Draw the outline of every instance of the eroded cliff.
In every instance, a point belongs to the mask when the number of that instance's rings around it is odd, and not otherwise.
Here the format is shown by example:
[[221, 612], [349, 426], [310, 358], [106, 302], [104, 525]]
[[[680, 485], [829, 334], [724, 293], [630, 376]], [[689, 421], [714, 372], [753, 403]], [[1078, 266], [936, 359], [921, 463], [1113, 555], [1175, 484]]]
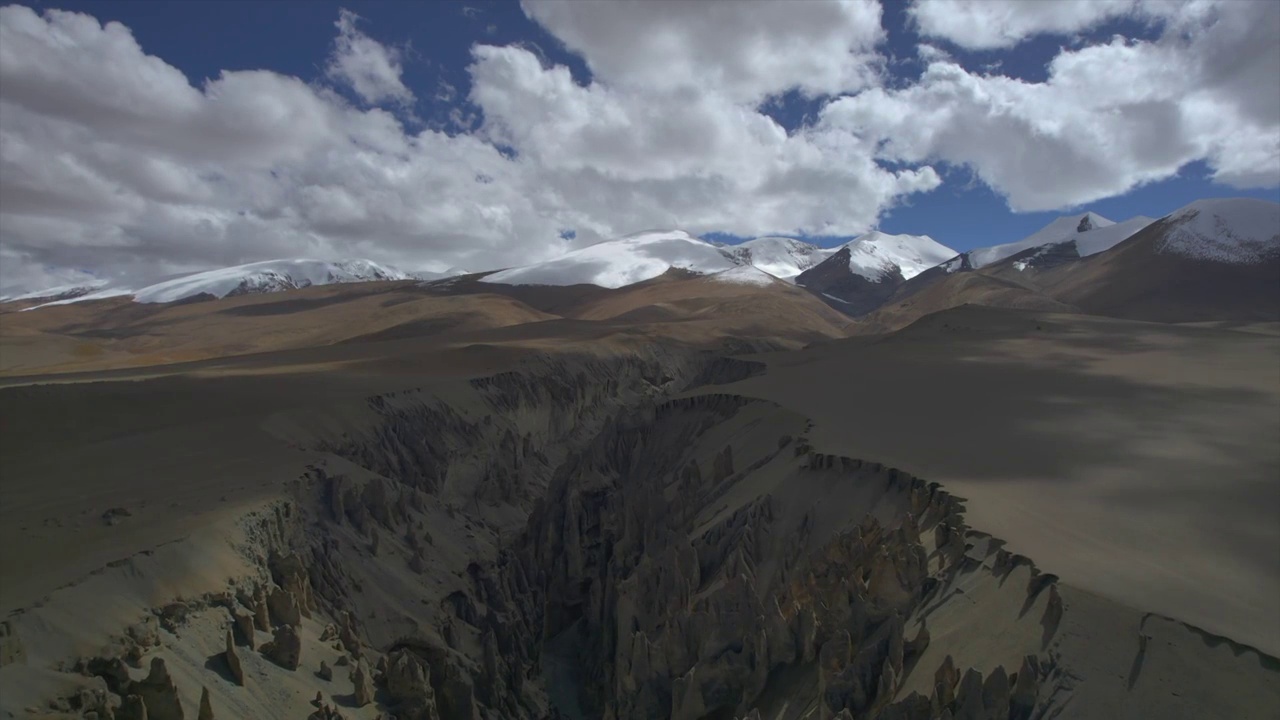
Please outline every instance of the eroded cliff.
[[[1195, 717], [1207, 707], [1233, 717], [1264, 717], [1280, 703], [1280, 693], [1247, 696], [1204, 682], [1192, 657], [1208, 642], [1192, 629], [1076, 591], [965, 523], [963, 503], [936, 484], [872, 461], [817, 453], [809, 444], [810, 421], [778, 405], [713, 388], [764, 370], [762, 365], [697, 353], [654, 350], [644, 355], [544, 359], [492, 376], [385, 392], [313, 412], [271, 414], [261, 425], [306, 466], [277, 496], [230, 514], [221, 529], [127, 558], [12, 615], [0, 630], [0, 679], [23, 706], [48, 714], [126, 718], [284, 717], [473, 720], [480, 718], [709, 718], [1024, 719], [1046, 717], [1132, 717], [1136, 708], [1154, 708], [1168, 717]], [[1231, 665], [1241, 684], [1275, 688], [1275, 660], [1242, 647], [1211, 661]], [[85, 620], [73, 614], [102, 583], [147, 588]], [[196, 577], [175, 596], [175, 573]], [[1162, 659], [1140, 682], [1150, 654]], [[1170, 694], [1167, 687], [1180, 687], [1194, 702]]]

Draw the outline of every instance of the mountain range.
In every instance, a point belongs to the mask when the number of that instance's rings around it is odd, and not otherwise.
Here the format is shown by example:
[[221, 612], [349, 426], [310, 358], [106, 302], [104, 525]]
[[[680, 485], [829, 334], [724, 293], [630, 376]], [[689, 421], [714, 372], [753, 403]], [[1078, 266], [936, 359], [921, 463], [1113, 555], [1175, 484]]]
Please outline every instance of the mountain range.
[[1172, 322], [1280, 320], [1280, 204], [1248, 199], [1213, 199], [1196, 201], [1154, 222], [1141, 218], [1111, 225], [1091, 213], [1055, 221], [1027, 241], [966, 252], [901, 284], [875, 311], [858, 320], [864, 332], [878, 332], [900, 328], [930, 313], [966, 304], [1095, 314], [1127, 319]]
[[874, 231], [829, 249], [787, 237], [762, 237], [734, 245], [709, 242], [682, 231], [646, 231], [576, 249], [547, 261], [486, 272], [410, 273], [367, 260], [326, 261], [303, 259], [271, 260], [183, 275], [140, 287], [103, 283], [54, 288], [5, 299], [12, 310], [122, 297], [141, 303], [188, 302], [333, 284], [385, 281], [437, 282], [465, 276], [474, 279], [476, 292], [501, 286], [568, 287], [582, 285], [618, 289], [649, 281], [674, 271], [764, 285], [772, 278], [802, 288], [833, 308], [857, 320], [856, 327], [869, 331], [898, 327], [928, 313], [962, 304], [1082, 311], [1138, 319], [1209, 320], [1254, 320], [1280, 317], [1274, 271], [1280, 251], [1280, 206], [1264, 200], [1199, 200], [1157, 221], [1141, 215], [1118, 223], [1092, 212], [1061, 217], [1021, 240], [958, 253], [925, 235], [895, 235]]

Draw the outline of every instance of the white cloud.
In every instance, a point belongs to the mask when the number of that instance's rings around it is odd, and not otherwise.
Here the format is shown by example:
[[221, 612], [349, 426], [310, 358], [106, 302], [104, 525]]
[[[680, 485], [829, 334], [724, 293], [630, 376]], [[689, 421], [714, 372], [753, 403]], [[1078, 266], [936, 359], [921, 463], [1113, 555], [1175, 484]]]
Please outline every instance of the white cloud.
[[1158, 42], [1130, 42], [1118, 37], [1109, 43], [1060, 53], [1050, 64], [1047, 82], [1031, 83], [999, 76], [978, 76], [949, 61], [934, 62], [916, 85], [898, 90], [875, 89], [831, 103], [823, 113], [822, 127], [858, 132], [885, 140], [884, 157], [913, 162], [945, 161], [970, 166], [1017, 211], [1054, 210], [1118, 194], [1144, 182], [1170, 177], [1189, 161], [1206, 160], [1219, 181], [1244, 187], [1280, 185], [1280, 91], [1273, 73], [1280, 64], [1280, 48], [1273, 40], [1280, 32], [1280, 3], [1229, 3], [1195, 23], [1181, 21]]
[[[855, 234], [874, 227], [881, 214], [911, 193], [930, 191], [941, 181], [928, 162], [966, 163], [1017, 210], [1057, 209], [1124, 192], [1136, 184], [1167, 177], [1192, 160], [1206, 159], [1220, 181], [1246, 186], [1280, 184], [1280, 91], [1273, 74], [1280, 62], [1280, 4], [1179, 5], [1159, 42], [1116, 41], [1059, 53], [1044, 84], [970, 73], [931, 45], [916, 48], [930, 65], [917, 84], [892, 90], [879, 87], [874, 46], [882, 36], [877, 3], [763, 3], [748, 13], [729, 3], [576, 3], [571, 16], [560, 2], [528, 4], [527, 11], [584, 57], [595, 78], [585, 86], [526, 46], [474, 47], [469, 99], [483, 111], [483, 125], [454, 108], [469, 135], [407, 130], [398, 118], [413, 95], [403, 83], [397, 54], [356, 30], [354, 16], [342, 14], [330, 74], [350, 86], [362, 102], [355, 106], [331, 87], [268, 71], [225, 72], [198, 88], [167, 62], [145, 54], [127, 28], [79, 14], [0, 7], [0, 292], [79, 281], [86, 271], [138, 281], [173, 273], [280, 257], [367, 258], [408, 269], [495, 268], [545, 259], [566, 247], [559, 231], [573, 228], [578, 244], [658, 226], [742, 234]], [[758, 109], [763, 99], [790, 89], [807, 93], [858, 92], [827, 105], [816, 124], [788, 131]]]
[[717, 230], [745, 234], [805, 232], [854, 235], [872, 227], [881, 210], [902, 194], [930, 189], [938, 183], [932, 170], [890, 172], [876, 165], [872, 146], [842, 132], [803, 130], [790, 134], [770, 118], [707, 89], [699, 92], [682, 87], [624, 91], [597, 82], [585, 87], [575, 84], [566, 67], [544, 67], [537, 56], [522, 48], [482, 46], [475, 49], [473, 100], [484, 110], [486, 135], [519, 151], [521, 162], [537, 168], [539, 182], [556, 195], [592, 235], [607, 235], [648, 227], [677, 226], [696, 232]]
[[[4, 248], [3, 291], [84, 270], [137, 279], [275, 257], [367, 257], [405, 267], [489, 266], [547, 256], [561, 248], [555, 208], [535, 207], [529, 172], [477, 138], [406, 132], [393, 115], [381, 109], [357, 110], [332, 92], [269, 71], [227, 72], [201, 89], [193, 88], [179, 71], [143, 53], [126, 27], [73, 13], [50, 11], [41, 16], [22, 6], [0, 7], [0, 235]], [[495, 180], [477, 183], [479, 173]]]
[[652, 2], [645, 0], [619, 0], [611, 2], [581, 2], [577, 0], [522, 0], [526, 13], [565, 43], [568, 48], [583, 55], [595, 76], [605, 83], [625, 89], [670, 90], [681, 88], [710, 88], [735, 101], [757, 102], [794, 88], [812, 96], [857, 90], [875, 83], [878, 58], [871, 50], [883, 37], [878, 0], [840, 0], [836, 2], [757, 2], [748, 7], [732, 2]]
[[517, 149], [521, 162], [536, 167], [540, 185], [567, 208], [582, 239], [648, 228], [677, 226], [694, 232], [855, 234], [873, 227], [881, 212], [904, 194], [930, 190], [940, 181], [931, 167], [891, 171], [876, 164], [873, 145], [847, 133], [802, 129], [790, 133], [756, 108], [765, 98], [794, 89], [810, 96], [857, 90], [876, 84], [881, 60], [872, 49], [883, 37], [879, 3], [872, 0], [824, 3], [760, 3], [746, 11], [730, 3], [572, 2], [565, 0], [533, 0], [522, 3], [527, 13], [584, 58], [595, 79], [588, 86], [577, 85], [566, 67], [549, 67], [543, 58], [521, 47], [475, 47], [471, 99], [485, 111], [484, 136]]
[[1181, 23], [1191, 22], [1211, 13], [1221, 0], [913, 0], [909, 12], [922, 35], [946, 39], [969, 50], [986, 50], [1012, 47], [1034, 36], [1048, 34], [1067, 36], [1090, 29], [1105, 21], [1122, 16], [1131, 16], [1145, 20]]
[[[269, 71], [225, 72], [199, 89], [179, 71], [144, 53], [126, 27], [78, 14], [13, 6], [0, 9], [0, 152], [5, 285], [84, 268], [137, 281], [171, 273], [277, 257], [367, 257], [404, 267], [497, 267], [539, 260], [563, 249], [562, 228], [576, 229], [578, 244], [654, 226], [749, 234], [804, 231], [852, 234], [868, 229], [899, 195], [930, 189], [939, 181], [931, 169], [888, 171], [876, 165], [871, 146], [843, 133], [787, 132], [738, 97], [743, 85], [700, 92], [676, 83], [654, 88], [575, 84], [564, 67], [547, 67], [525, 47], [477, 47], [471, 96], [485, 111], [486, 125], [475, 134], [408, 133], [391, 111], [353, 107], [331, 90]], [[399, 81], [393, 53], [355, 31], [349, 14], [339, 19], [339, 51], [360, 46], [350, 57], [385, 57], [383, 80]], [[396, 98], [395, 83], [352, 83], [364, 100]], [[497, 151], [497, 139], [517, 148], [515, 160]], [[782, 88], [776, 78], [756, 88]]]
[[327, 64], [326, 73], [330, 78], [345, 84], [353, 90], [368, 104], [376, 104], [388, 101], [394, 101], [404, 104], [412, 103], [415, 95], [403, 84], [400, 52], [384, 45], [362, 33], [356, 26], [359, 16], [343, 8], [335, 24], [339, 31], [334, 50]]
[[917, 55], [922, 62], [929, 63], [943, 61], [952, 61], [951, 56], [945, 51], [932, 44], [922, 43], [916, 46]]
[[1133, 12], [1137, 0], [1050, 0], [1038, 2], [990, 0], [915, 0], [908, 11], [924, 36], [947, 39], [967, 49], [989, 49], [1010, 47], [1032, 36], [1043, 33], [1070, 34], [1087, 28], [1109, 17]]

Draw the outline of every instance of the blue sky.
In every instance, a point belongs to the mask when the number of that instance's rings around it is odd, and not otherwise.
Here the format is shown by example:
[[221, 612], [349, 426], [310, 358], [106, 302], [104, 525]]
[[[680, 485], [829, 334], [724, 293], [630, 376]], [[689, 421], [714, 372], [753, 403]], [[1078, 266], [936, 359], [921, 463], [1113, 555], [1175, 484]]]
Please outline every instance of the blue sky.
[[[794, 139], [813, 143], [796, 151], [870, 143], [847, 159], [833, 155], [827, 168], [789, 163], [747, 192], [735, 191], [731, 168], [737, 167], [724, 151], [710, 159], [730, 169], [702, 171], [675, 153], [666, 165], [658, 165], [606, 187], [609, 161], [634, 164], [648, 159], [643, 147], [628, 160], [600, 147], [573, 144], [594, 128], [579, 117], [557, 116], [557, 98], [581, 99], [587, 112], [617, 112], [624, 127], [664, 121], [635, 115], [652, 99], [722, 92], [691, 74], [686, 83], [647, 87], [657, 76], [638, 66], [634, 55], [592, 35], [633, 24], [636, 33], [675, 31], [660, 15], [677, 3], [648, 3], [654, 18], [639, 9], [611, 19], [607, 3], [581, 3], [540, 13], [514, 2], [40, 2], [29, 5], [53, 32], [57, 24], [45, 10], [84, 12], [103, 25], [115, 21], [127, 27], [141, 52], [160, 59], [208, 97], [224, 72], [269, 70], [274, 77], [299, 79], [317, 91], [343, 97], [350, 110], [370, 117], [387, 114], [399, 122], [403, 141], [423, 151], [420, 134], [453, 138], [456, 146], [473, 137], [522, 167], [561, 162], [547, 159], [567, 147], [583, 150], [570, 168], [555, 172], [577, 172], [577, 180], [521, 180], [553, 196], [554, 209], [524, 208], [499, 196], [477, 203], [476, 218], [498, 219], [505, 229], [468, 241], [466, 232], [418, 218], [413, 226], [362, 206], [355, 215], [379, 218], [387, 227], [370, 225], [368, 238], [352, 222], [290, 221], [296, 242], [314, 251], [377, 254], [377, 236], [394, 235], [394, 257], [412, 255], [418, 265], [487, 262], [486, 247], [495, 256], [519, 240], [533, 256], [554, 252], [559, 235], [589, 239], [674, 223], [722, 239], [757, 234], [789, 234], [820, 239], [826, 245], [874, 225], [889, 233], [927, 234], [959, 251], [1022, 238], [1064, 213], [1089, 209], [1117, 221], [1140, 214], [1158, 217], [1202, 196], [1251, 196], [1280, 202], [1280, 192], [1270, 178], [1280, 174], [1265, 154], [1280, 144], [1280, 118], [1271, 118], [1271, 103], [1245, 118], [1239, 137], [1250, 137], [1261, 151], [1233, 148], [1228, 139], [1197, 137], [1206, 133], [1187, 119], [1200, 109], [1169, 110], [1184, 95], [1200, 92], [1221, 103], [1223, 94], [1201, 86], [1162, 88], [1159, 98], [1119, 98], [1097, 115], [1152, 112], [1152, 118], [1167, 118], [1170, 111], [1183, 134], [1115, 162], [1114, 182], [1106, 160], [1091, 159], [1084, 137], [1117, 147], [1135, 141], [1131, 127], [1088, 126], [1075, 115], [1061, 125], [1034, 104], [1061, 92], [1065, 108], [1078, 101], [1080, 86], [1068, 82], [1068, 71], [1083, 77], [1106, 77], [1079, 70], [1103, 51], [1137, 53], [1135, 63], [1155, 66], [1179, 52], [1194, 63], [1199, 42], [1248, 42], [1248, 38], [1216, 38], [1231, 29], [1219, 20], [1145, 15], [1143, 12], [1096, 13], [1064, 21], [1036, 14], [1049, 3], [1013, 3], [1015, 22], [989, 34], [982, 12], [1001, 1], [988, 0], [975, 8], [940, 8], [931, 15], [916, 5], [863, 1], [879, 13], [882, 33], [872, 41], [851, 24], [845, 41], [867, 67], [876, 67], [879, 77], [869, 85], [844, 78], [817, 89], [788, 87], [806, 76], [781, 72], [775, 78], [768, 66], [743, 82], [751, 84], [722, 90], [734, 123], [742, 107], [773, 120]], [[206, 213], [189, 210], [139, 211], [169, 223], [187, 222], [183, 213], [201, 216], [201, 228], [186, 227], [194, 238], [185, 246], [205, 249], [187, 258], [181, 252], [149, 264], [166, 270], [246, 258], [285, 246], [284, 230], [268, 224], [274, 210], [222, 202]], [[335, 27], [344, 9], [358, 15], [344, 33], [374, 54], [386, 94], [372, 98], [334, 68], [341, 51]], [[70, 264], [75, 249], [49, 250], [29, 212], [4, 235], [14, 255], [48, 268]], [[1011, 137], [1006, 152], [999, 128], [982, 125], [1002, 110], [965, 107], [1007, 91], [999, 102], [1028, 104], [1011, 129], [1026, 136]], [[708, 48], [688, 50], [689, 56], [733, 76], [743, 56], [733, 56], [734, 37], [707, 39]], [[780, 67], [797, 59], [785, 55], [790, 38], [772, 38], [748, 21], [731, 23], [725, 32], [756, 33], [741, 39], [778, 52]], [[329, 179], [303, 189], [335, 198], [334, 187], [347, 193], [328, 207], [370, 202], [358, 196], [357, 184]], [[118, 240], [87, 239], [106, 264], [148, 266], [146, 258], [124, 257]], [[225, 239], [231, 231], [221, 225], [254, 218], [254, 241], [223, 242], [220, 251], [208, 250], [209, 231]], [[148, 236], [164, 232], [133, 218], [116, 228], [133, 243], [165, 256]], [[239, 170], [201, 166], [197, 175], [218, 185], [249, 184]], [[747, 1], [702, 3], [707, 13], [729, 7], [738, 15], [758, 14], [773, 5]], [[313, 170], [279, 161], [269, 169], [270, 179], [309, 178]], [[722, 225], [713, 211], [675, 207], [705, 195], [707, 205], [725, 205]], [[99, 65], [120, 68], [117, 78], [132, 71], [123, 65], [139, 61], [140, 54], [100, 59]], [[475, 168], [476, 183], [504, 185], [504, 173]], [[556, 84], [555, 70], [566, 67], [582, 97]], [[928, 132], [914, 132], [913, 113], [939, 124]], [[546, 84], [544, 96], [532, 97], [518, 82]], [[485, 45], [503, 49], [480, 62], [474, 48]], [[484, 76], [486, 99], [478, 103], [470, 96]], [[577, 123], [549, 136], [543, 130], [560, 121]], [[1038, 137], [1061, 132], [1040, 155]], [[955, 126], [973, 127], [973, 150]], [[467, 202], [464, 190], [448, 189], [452, 203]], [[1151, 82], [1141, 66], [1133, 69], [1135, 84]], [[532, 70], [519, 64], [531, 53], [542, 66]], [[680, 6], [693, 28], [700, 10]], [[671, 127], [658, 127], [646, 138], [666, 139]], [[1275, 18], [1242, 19], [1265, 30]], [[930, 63], [945, 62], [958, 67], [947, 76]], [[1077, 59], [1053, 74], [1055, 57]], [[810, 202], [803, 187], [830, 195]], [[522, 203], [533, 191], [508, 188]], [[609, 210], [634, 197], [644, 197], [616, 213]], [[822, 19], [793, 32], [818, 32]], [[639, 65], [661, 65], [663, 60], [642, 56]], [[714, 143], [715, 136], [673, 142]], [[279, 189], [282, 197], [297, 194], [299, 187]], [[1053, 183], [1055, 173], [1064, 175], [1061, 191]], [[82, 29], [88, 48], [94, 28]], [[937, 120], [939, 107], [955, 119]], [[830, 36], [815, 39], [815, 54]], [[1229, 3], [1214, 11], [1225, 13], [1236, 9]]]

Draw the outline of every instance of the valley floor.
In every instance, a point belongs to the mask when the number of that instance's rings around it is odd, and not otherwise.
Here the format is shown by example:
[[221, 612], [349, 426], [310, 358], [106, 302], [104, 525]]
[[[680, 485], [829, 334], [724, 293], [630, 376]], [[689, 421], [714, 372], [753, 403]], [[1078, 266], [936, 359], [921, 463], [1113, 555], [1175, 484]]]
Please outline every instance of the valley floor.
[[929, 316], [900, 332], [747, 355], [760, 347], [797, 347], [795, 340], [734, 343], [557, 319], [489, 329], [457, 339], [396, 334], [184, 363], [4, 378], [0, 397], [0, 716], [134, 718], [218, 717], [223, 718], [757, 718], [1273, 718], [1280, 715], [1280, 626], [1273, 611], [1280, 589], [1280, 412], [1280, 338], [1246, 328], [1161, 325], [1039, 312], [964, 307]]

